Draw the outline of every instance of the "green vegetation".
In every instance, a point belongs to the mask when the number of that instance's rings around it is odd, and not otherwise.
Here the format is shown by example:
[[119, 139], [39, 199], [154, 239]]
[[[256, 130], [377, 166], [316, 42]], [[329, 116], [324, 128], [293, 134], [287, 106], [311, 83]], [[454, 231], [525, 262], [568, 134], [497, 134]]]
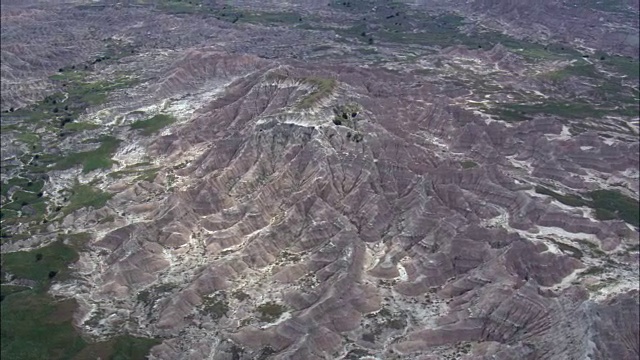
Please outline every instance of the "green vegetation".
[[21, 142], [25, 143], [28, 145], [39, 145], [40, 141], [40, 137], [36, 134], [32, 133], [22, 133], [17, 136], [17, 140]]
[[19, 278], [37, 281], [41, 286], [45, 286], [54, 278], [58, 279], [68, 275], [67, 266], [78, 260], [78, 255], [76, 250], [70, 246], [66, 245], [59, 240], [49, 245], [39, 249], [30, 251], [22, 251], [2, 254], [2, 264], [3, 270], [14, 275]]
[[63, 71], [49, 77], [52, 80], [62, 82], [79, 82], [83, 81], [86, 75], [86, 72], [78, 70], [69, 70], [65, 71], [62, 69]]
[[126, 77], [122, 77], [109, 81], [85, 82], [78, 82], [73, 85], [76, 85], [68, 89], [69, 98], [71, 103], [87, 106], [87, 105], [94, 106], [106, 102], [108, 93], [115, 90], [129, 87], [134, 84], [134, 81]]
[[164, 284], [156, 285], [148, 289], [141, 291], [137, 294], [137, 300], [145, 304], [146, 306], [152, 304], [153, 299], [159, 294], [170, 292], [178, 286], [174, 283], [166, 283]]
[[557, 116], [572, 119], [597, 118], [608, 115], [629, 116], [637, 115], [637, 109], [632, 106], [628, 107], [600, 108], [594, 107], [593, 105], [582, 100], [577, 100], [574, 102], [547, 102], [535, 104], [502, 104], [495, 108], [483, 108], [487, 112], [497, 116], [503, 120], [509, 122], [517, 122], [532, 119], [534, 115], [544, 114]]
[[311, 93], [301, 100], [298, 106], [302, 109], [307, 109], [311, 107], [321, 100], [331, 95], [337, 86], [337, 82], [335, 79], [331, 79], [315, 77], [305, 79], [305, 81], [314, 86], [314, 89]]
[[143, 339], [124, 336], [101, 343], [89, 344], [84, 341], [71, 324], [72, 316], [77, 306], [74, 300], [57, 301], [45, 292], [52, 281], [62, 279], [70, 275], [68, 265], [78, 260], [77, 248], [87, 239], [87, 234], [75, 234], [66, 236], [73, 246], [57, 241], [47, 246], [35, 250], [2, 254], [2, 270], [12, 274], [18, 278], [34, 280], [39, 284], [33, 289], [2, 284], [1, 321], [1, 358], [18, 360], [29, 359], [96, 359], [95, 353], [106, 359], [141, 359], [158, 340]]
[[213, 320], [217, 320], [221, 318], [227, 314], [230, 309], [226, 300], [226, 295], [225, 297], [223, 293], [221, 296], [217, 296], [209, 298], [205, 298], [203, 302], [203, 310], [212, 317]]
[[617, 191], [609, 190], [596, 190], [587, 194], [594, 200], [592, 206], [596, 211], [596, 217], [601, 220], [618, 219], [624, 220], [626, 222], [637, 227], [640, 227], [640, 208], [637, 200], [635, 200]]
[[[99, 148], [92, 151], [75, 153], [62, 158], [48, 149], [56, 149], [60, 138], [81, 131], [97, 129], [98, 125], [74, 122], [91, 106], [104, 104], [112, 91], [133, 85], [131, 78], [121, 77], [100, 81], [86, 81], [93, 64], [123, 57], [133, 52], [133, 48], [125, 43], [107, 41], [104, 53], [91, 62], [62, 68], [50, 78], [58, 87], [59, 91], [30, 106], [2, 114], [2, 131], [16, 131], [16, 141], [27, 145], [31, 152], [21, 157], [23, 167], [18, 175], [3, 181], [2, 192], [5, 197], [11, 187], [18, 187], [9, 200], [2, 204], [2, 241], [24, 239], [45, 229], [47, 221], [45, 217], [47, 199], [42, 192], [47, 177], [43, 174], [52, 169], [64, 169], [82, 164], [84, 172], [111, 166], [111, 156], [118, 146], [118, 140], [111, 137], [99, 138]], [[123, 336], [106, 342], [87, 345], [71, 325], [72, 315], [76, 307], [75, 301], [58, 301], [47, 294], [46, 290], [52, 282], [70, 276], [69, 265], [78, 259], [77, 250], [87, 241], [87, 234], [60, 235], [54, 243], [35, 250], [1, 254], [2, 273], [12, 273], [16, 278], [34, 281], [33, 288], [2, 285], [0, 298], [2, 307], [1, 326], [1, 354], [3, 359], [141, 359], [157, 341]], [[68, 212], [86, 206], [102, 206], [110, 196], [87, 185], [78, 185], [73, 188], [70, 203], [64, 210]], [[12, 234], [10, 225], [27, 225], [21, 233]], [[61, 241], [62, 236], [67, 240], [66, 244]], [[53, 212], [63, 210], [58, 206]]]
[[564, 68], [551, 72], [544, 75], [550, 79], [556, 81], [560, 81], [572, 76], [581, 77], [596, 78], [600, 76], [595, 66], [585, 62], [581, 61], [570, 65]]
[[605, 59], [601, 62], [604, 68], [625, 76], [631, 79], [635, 79], [637, 81], [640, 77], [640, 61], [636, 59], [614, 55], [607, 55]]
[[299, 14], [292, 12], [239, 12], [230, 16], [225, 13], [221, 13], [220, 17], [230, 19], [231, 23], [235, 21], [259, 24], [293, 24], [300, 23], [302, 18]]
[[145, 181], [152, 182], [156, 177], [158, 173], [158, 168], [151, 168], [149, 169], [127, 169], [110, 173], [109, 176], [117, 179], [129, 175], [137, 175], [137, 177], [133, 180], [138, 181]]
[[133, 123], [130, 128], [134, 129], [141, 130], [144, 135], [151, 135], [159, 131], [165, 127], [175, 122], [175, 118], [173, 116], [164, 114], [158, 114], [146, 120], [141, 120]]
[[232, 296], [239, 301], [244, 301], [250, 298], [250, 296], [244, 292], [239, 290], [232, 292]]
[[101, 145], [97, 149], [89, 151], [69, 154], [58, 161], [55, 167], [57, 169], [67, 169], [77, 165], [83, 165], [83, 173], [87, 173], [94, 170], [104, 168], [109, 168], [114, 163], [111, 159], [112, 154], [116, 151], [120, 142], [118, 139], [108, 136], [106, 136], [99, 139]]
[[260, 305], [255, 309], [260, 315], [258, 320], [265, 322], [272, 322], [276, 320], [286, 311], [286, 307], [275, 302], [271, 301]]
[[28, 290], [7, 295], [1, 303], [1, 353], [2, 359], [15, 360], [36, 360], [47, 359], [56, 360], [71, 359], [78, 360], [82, 359], [91, 360], [99, 358], [115, 360], [134, 359], [143, 359], [150, 349], [161, 341], [153, 339], [148, 339], [123, 336], [104, 342], [90, 344], [84, 341], [71, 324], [73, 313], [77, 306], [74, 300], [57, 301], [45, 293]]
[[568, 253], [573, 257], [579, 259], [580, 259], [584, 256], [583, 252], [579, 249], [575, 247], [556, 240], [552, 238], [548, 237], [547, 236], [546, 240], [551, 242], [557, 246], [560, 250], [566, 253]]
[[586, 270], [579, 275], [581, 275], [585, 276], [590, 275], [597, 275], [602, 274], [605, 270], [603, 267], [599, 266], [594, 266], [590, 267]]
[[149, 169], [141, 172], [141, 173], [142, 174], [135, 178], [135, 181], [140, 181], [153, 182], [157, 176], [158, 174], [158, 170], [156, 169]]
[[357, 122], [362, 118], [358, 116], [362, 110], [361, 106], [358, 104], [352, 103], [350, 104], [345, 104], [337, 106], [333, 109], [334, 115], [333, 124], [340, 126], [345, 126], [357, 130]]
[[[29, 290], [29, 288], [24, 286], [20, 286], [8, 285], [1, 284], [3, 285], [0, 285], [0, 301], [4, 300], [4, 298], [12, 294], [20, 292]], [[1, 275], [3, 277], [5, 276], [4, 271], [3, 271]]]
[[9, 190], [14, 189], [13, 193], [7, 202], [3, 203], [0, 212], [0, 217], [3, 228], [1, 236], [3, 242], [10, 239], [15, 238], [15, 234], [9, 235], [4, 229], [5, 227], [18, 224], [27, 224], [34, 222], [38, 224], [42, 223], [46, 213], [46, 206], [47, 198], [42, 191], [44, 183], [43, 179], [31, 180], [18, 175], [8, 180], [7, 184], [2, 184], [2, 195], [8, 196]]
[[473, 168], [478, 166], [479, 165], [475, 162], [470, 160], [463, 160], [465, 161], [461, 161], [460, 164], [461, 165], [463, 169], [468, 169]]
[[591, 201], [576, 195], [563, 195], [541, 186], [537, 186], [535, 192], [541, 194], [551, 196], [563, 204], [576, 207], [581, 206], [587, 206], [593, 208], [597, 219], [604, 220], [620, 219], [636, 227], [640, 227], [640, 209], [638, 201], [614, 190], [597, 190], [583, 194], [587, 196], [591, 199]]
[[[371, 356], [371, 354], [367, 351], [363, 349], [358, 348], [356, 349], [351, 350], [345, 355], [344, 359], [347, 360], [356, 360], [361, 359], [365, 357]], [[370, 339], [371, 334], [366, 334], [362, 336], [365, 341], [371, 340]], [[375, 339], [373, 339], [373, 340], [369, 342], [375, 342]]]
[[7, 196], [8, 191], [13, 187], [16, 186], [20, 188], [25, 191], [33, 192], [37, 192], [41, 191], [44, 185], [44, 180], [38, 180], [34, 181], [24, 177], [16, 176], [9, 179], [6, 184], [2, 183], [2, 195]]
[[90, 206], [96, 209], [103, 207], [112, 196], [111, 194], [102, 191], [94, 188], [88, 185], [82, 185], [78, 184], [71, 189], [71, 195], [69, 204], [63, 209], [65, 214], [71, 213], [81, 208]]
[[225, 6], [213, 5], [201, 0], [164, 0], [159, 4], [159, 8], [164, 11], [175, 14], [203, 14], [215, 16], [217, 19], [234, 23], [249, 23], [269, 25], [275, 24], [276, 25], [294, 24], [301, 23], [302, 19], [298, 13], [292, 12], [252, 12], [226, 5]]
[[68, 359], [81, 350], [86, 344], [75, 330], [71, 324], [72, 313], [75, 306], [74, 302], [70, 300], [56, 303], [48, 294], [30, 290], [7, 296], [1, 303], [1, 323], [0, 334], [2, 340], [1, 345], [1, 358], [13, 360]]
[[570, 195], [563, 195], [541, 186], [537, 186], [535, 189], [536, 193], [550, 196], [562, 203], [566, 205], [576, 207], [585, 206], [589, 206], [589, 202], [586, 200], [578, 196], [569, 194]]
[[128, 336], [120, 336], [104, 342], [89, 344], [73, 357], [73, 360], [90, 360], [99, 359], [119, 360], [142, 359], [146, 358], [151, 348], [156, 345], [161, 343], [159, 339], [139, 338]]

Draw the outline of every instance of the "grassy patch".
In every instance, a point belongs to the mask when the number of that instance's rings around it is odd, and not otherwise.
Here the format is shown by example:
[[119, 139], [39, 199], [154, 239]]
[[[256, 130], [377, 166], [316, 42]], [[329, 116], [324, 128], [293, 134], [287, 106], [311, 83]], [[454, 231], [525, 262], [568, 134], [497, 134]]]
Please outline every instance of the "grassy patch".
[[37, 192], [41, 191], [44, 185], [44, 180], [38, 180], [34, 181], [24, 177], [16, 176], [7, 180], [6, 184], [2, 183], [2, 195], [7, 195], [8, 190], [15, 186], [19, 187], [23, 190], [31, 192]]
[[156, 169], [147, 169], [149, 170], [142, 171], [140, 176], [139, 174], [139, 176], [135, 178], [135, 181], [140, 181], [153, 182], [157, 176], [158, 174], [158, 170]]
[[544, 76], [554, 81], [560, 81], [565, 79], [569, 77], [581, 77], [596, 78], [600, 76], [595, 66], [591, 64], [584, 62], [578, 62], [570, 65], [564, 68], [545, 74]]
[[101, 142], [100, 147], [94, 150], [69, 154], [58, 161], [54, 169], [67, 169], [79, 165], [83, 165], [83, 172], [87, 173], [94, 170], [104, 168], [110, 168], [113, 162], [111, 159], [112, 154], [116, 151], [119, 145], [120, 141], [114, 137], [106, 136], [98, 140]]
[[133, 85], [134, 81], [123, 77], [110, 81], [84, 82], [76, 83], [68, 92], [71, 101], [84, 105], [90, 105], [94, 106], [106, 102], [108, 93], [114, 90], [119, 89], [126, 88]]
[[18, 135], [17, 140], [26, 144], [29, 145], [39, 144], [40, 142], [40, 138], [37, 134], [28, 132], [26, 132]]
[[241, 12], [229, 16], [224, 13], [220, 13], [226, 15], [222, 17], [229, 17], [231, 22], [237, 21], [258, 24], [264, 24], [268, 25], [273, 24], [296, 24], [302, 22], [302, 18], [299, 14], [292, 12]]
[[84, 80], [87, 74], [87, 73], [79, 70], [71, 69], [65, 71], [65, 69], [61, 69], [58, 73], [48, 77], [52, 80], [60, 82], [80, 82]]
[[53, 279], [63, 278], [68, 275], [68, 265], [78, 260], [78, 254], [76, 250], [70, 246], [66, 245], [59, 240], [49, 245], [39, 249], [28, 251], [22, 251], [2, 254], [2, 266], [4, 271], [14, 274], [18, 278], [34, 280], [42, 285], [46, 285]]
[[275, 302], [271, 301], [260, 305], [255, 309], [260, 315], [259, 317], [260, 321], [267, 322], [272, 322], [276, 320], [286, 311], [286, 307]]
[[130, 175], [138, 175], [138, 181], [146, 180], [150, 181], [154, 179], [158, 172], [159, 168], [139, 169], [129, 167], [122, 170], [110, 173], [109, 172], [109, 176], [118, 179]]
[[[21, 177], [16, 176], [8, 180], [8, 184], [2, 184], [2, 191], [3, 195], [8, 196], [8, 191], [12, 188], [20, 188], [14, 192], [8, 201], [2, 204], [2, 209], [0, 213], [3, 229], [6, 226], [21, 224], [27, 224], [33, 222], [40, 224], [43, 220], [46, 213], [46, 208], [47, 200], [42, 191], [44, 184], [44, 180], [31, 180]], [[3, 241], [10, 238], [6, 231], [2, 231], [2, 237]]]
[[461, 161], [460, 164], [461, 165], [463, 169], [468, 169], [473, 168], [478, 166], [479, 165], [475, 162], [470, 160], [463, 160], [465, 161]]
[[[29, 288], [27, 287], [22, 286], [6, 285], [0, 285], [0, 301], [4, 300], [4, 298], [12, 294], [18, 293], [20, 292], [29, 290]], [[4, 276], [4, 272], [3, 271], [2, 276]]]
[[229, 4], [223, 6], [213, 5], [207, 2], [200, 0], [163, 0], [160, 4], [160, 9], [167, 12], [177, 14], [208, 14], [216, 17], [217, 19], [234, 23], [250, 23], [268, 25], [277, 24], [294, 24], [301, 23], [302, 19], [300, 15], [294, 12], [262, 12], [248, 11], [230, 6]]
[[100, 358], [105, 359], [116, 360], [145, 359], [152, 347], [161, 343], [161, 341], [157, 339], [130, 337], [132, 336], [121, 336], [110, 340], [94, 344], [90, 344], [74, 357], [73, 360], [91, 360]]
[[573, 257], [579, 259], [580, 259], [584, 256], [583, 252], [579, 249], [573, 246], [564, 243], [553, 239], [554, 238], [546, 238], [546, 239], [554, 244], [562, 251], [566, 253], [568, 253]]
[[230, 309], [229, 308], [228, 303], [225, 296], [216, 296], [212, 298], [205, 298], [203, 302], [203, 310], [212, 317], [213, 320], [217, 320], [221, 318], [227, 314]]
[[79, 360], [109, 359], [113, 360], [142, 359], [146, 357], [151, 347], [160, 343], [157, 339], [136, 338], [129, 336], [121, 336], [107, 341], [89, 344], [82, 339], [71, 324], [73, 313], [77, 306], [74, 300], [57, 301], [47, 294], [30, 290], [8, 294], [1, 304], [2, 313], [1, 320], [1, 351], [2, 359], [17, 360], [39, 360], [43, 359], [58, 360], [68, 359]]
[[321, 78], [317, 77], [314, 77], [305, 79], [306, 82], [314, 86], [314, 90], [308, 95], [301, 100], [299, 104], [299, 108], [303, 109], [307, 109], [311, 107], [321, 100], [331, 95], [337, 86], [337, 81], [334, 79]]
[[605, 60], [600, 60], [600, 64], [607, 70], [614, 72], [627, 77], [631, 79], [636, 79], [640, 78], [640, 61], [629, 57], [625, 57], [616, 55], [602, 54], [596, 54], [597, 59], [602, 59], [603, 56]]
[[113, 195], [94, 188], [88, 185], [76, 185], [71, 190], [72, 194], [70, 198], [70, 202], [63, 210], [66, 215], [79, 209], [90, 206], [96, 209], [102, 208]]
[[75, 307], [73, 301], [56, 302], [48, 295], [31, 290], [7, 296], [1, 303], [1, 355], [2, 359], [18, 360], [63, 359], [69, 359], [83, 348], [86, 344], [75, 330], [71, 324], [72, 313]]
[[584, 194], [592, 199], [589, 200], [576, 195], [563, 195], [541, 186], [537, 186], [535, 192], [541, 194], [551, 196], [563, 204], [576, 207], [581, 206], [587, 206], [595, 209], [596, 218], [600, 220], [606, 220], [619, 219], [637, 227], [640, 226], [640, 210], [638, 201], [614, 190], [597, 190]]
[[593, 200], [592, 207], [596, 209], [596, 217], [601, 220], [620, 219], [639, 228], [640, 224], [640, 209], [638, 201], [623, 194], [617, 191], [609, 190], [599, 190], [588, 193], [588, 194]]
[[44, 205], [46, 200], [42, 194], [43, 193], [36, 193], [24, 191], [20, 190], [13, 193], [12, 198], [13, 201], [3, 206], [2, 208], [16, 211], [20, 211], [25, 206], [29, 206], [33, 211], [38, 212], [38, 210], [43, 210], [39, 213], [43, 213], [45, 207]]
[[239, 301], [244, 301], [250, 298], [250, 295], [242, 291], [239, 290], [232, 292], [232, 296]]
[[158, 114], [148, 119], [144, 120], [137, 121], [130, 125], [132, 129], [140, 130], [145, 135], [151, 135], [159, 131], [165, 127], [175, 122], [175, 118], [173, 116], [164, 114]]
[[602, 267], [598, 266], [592, 266], [580, 274], [581, 275], [587, 276], [588, 275], [597, 275], [601, 274], [606, 270]]
[[569, 194], [570, 195], [563, 195], [541, 186], [537, 186], [534, 191], [539, 194], [546, 195], [550, 196], [557, 200], [563, 204], [575, 207], [588, 206], [590, 202], [578, 196]]

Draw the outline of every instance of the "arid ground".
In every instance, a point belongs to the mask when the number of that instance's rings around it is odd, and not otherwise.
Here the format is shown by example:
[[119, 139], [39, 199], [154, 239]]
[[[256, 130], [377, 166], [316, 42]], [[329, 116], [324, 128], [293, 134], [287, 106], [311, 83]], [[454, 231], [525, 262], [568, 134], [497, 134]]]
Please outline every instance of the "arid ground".
[[530, 360], [637, 359], [640, 354], [639, 319], [639, 71], [638, 1], [515, 0], [293, 1], [131, 0], [127, 1], [1, 0], [1, 254], [1, 359], [303, 359], [526, 359]]

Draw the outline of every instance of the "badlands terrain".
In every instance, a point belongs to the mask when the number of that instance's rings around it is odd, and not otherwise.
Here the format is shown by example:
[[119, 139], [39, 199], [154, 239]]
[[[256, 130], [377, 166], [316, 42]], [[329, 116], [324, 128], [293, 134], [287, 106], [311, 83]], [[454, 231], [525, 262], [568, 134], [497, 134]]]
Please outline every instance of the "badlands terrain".
[[639, 74], [638, 1], [410, 0], [293, 1], [131, 0], [125, 1], [1, 0], [1, 308], [1, 359], [370, 359], [639, 359], [639, 325]]

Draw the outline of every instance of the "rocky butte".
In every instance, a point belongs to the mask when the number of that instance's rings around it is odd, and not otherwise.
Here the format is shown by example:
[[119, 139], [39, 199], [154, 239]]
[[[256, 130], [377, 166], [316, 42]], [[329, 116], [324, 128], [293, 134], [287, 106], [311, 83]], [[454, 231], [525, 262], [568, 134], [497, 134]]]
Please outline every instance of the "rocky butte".
[[[639, 357], [639, 188], [637, 3], [604, 4], [551, 1], [392, 2], [379, 1], [315, 2], [134, 0], [120, 2], [4, 1], [2, 7], [2, 357], [66, 359], [102, 358], [201, 359], [631, 359]], [[43, 342], [36, 331], [54, 331], [61, 336]], [[602, 22], [596, 30], [577, 18]]]

